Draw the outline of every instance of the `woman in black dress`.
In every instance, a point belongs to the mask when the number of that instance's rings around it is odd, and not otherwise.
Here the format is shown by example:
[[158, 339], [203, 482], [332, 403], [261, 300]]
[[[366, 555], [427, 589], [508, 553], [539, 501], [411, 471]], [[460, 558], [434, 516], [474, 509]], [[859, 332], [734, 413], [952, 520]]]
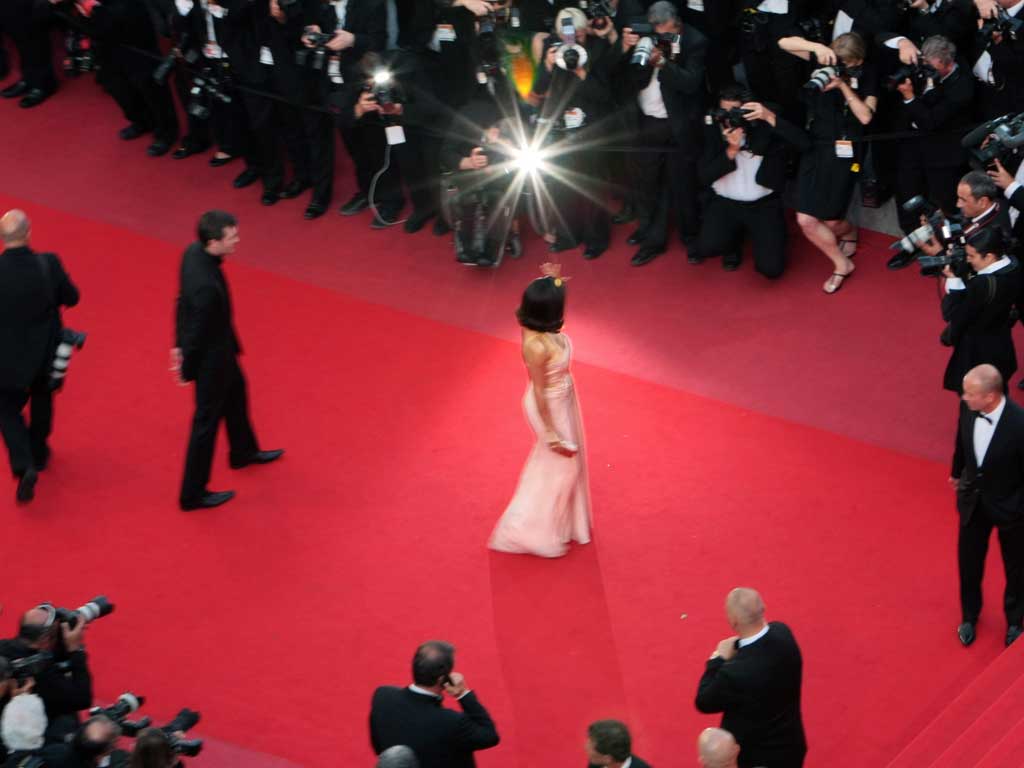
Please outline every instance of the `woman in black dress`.
[[792, 54], [810, 61], [816, 60], [820, 67], [831, 67], [840, 62], [847, 71], [839, 76], [826, 71], [823, 87], [804, 89], [808, 113], [808, 130], [813, 140], [813, 146], [801, 156], [797, 210], [797, 221], [806, 237], [833, 262], [833, 273], [822, 287], [827, 294], [835, 293], [856, 268], [852, 258], [856, 252], [857, 228], [845, 218], [860, 168], [859, 164], [864, 148], [858, 141], [873, 118], [877, 103], [877, 79], [869, 68], [864, 67], [866, 44], [856, 33], [839, 35], [829, 47], [797, 37], [782, 38], [778, 45]]

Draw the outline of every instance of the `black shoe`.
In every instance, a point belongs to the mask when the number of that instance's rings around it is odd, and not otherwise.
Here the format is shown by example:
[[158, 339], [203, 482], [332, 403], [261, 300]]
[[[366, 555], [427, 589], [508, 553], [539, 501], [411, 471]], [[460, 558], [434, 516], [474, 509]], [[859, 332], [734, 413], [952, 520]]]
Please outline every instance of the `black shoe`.
[[694, 265], [701, 265], [704, 261], [704, 257], [700, 253], [695, 250], [688, 250], [687, 255], [687, 263]]
[[34, 468], [29, 468], [21, 477], [18, 484], [16, 494], [16, 500], [21, 503], [26, 503], [32, 501], [34, 497], [34, 489], [38, 478], [38, 474]]
[[261, 204], [265, 206], [271, 206], [276, 204], [280, 199], [280, 194], [278, 191], [270, 190], [264, 190], [261, 199]]
[[364, 210], [368, 207], [369, 202], [366, 196], [360, 193], [356, 193], [349, 201], [342, 206], [339, 211], [341, 215], [348, 216], [356, 215]]
[[235, 495], [235, 491], [209, 492], [203, 493], [198, 499], [187, 501], [184, 500], [180, 501], [180, 507], [182, 511], [187, 511], [217, 507], [231, 500]]
[[725, 271], [735, 271], [740, 267], [741, 261], [741, 254], [733, 252], [735, 253], [728, 253], [723, 256], [722, 262], [722, 266]]
[[886, 265], [888, 269], [895, 270], [903, 269], [915, 260], [914, 255], [906, 253], [905, 251], [900, 251], [888, 260]]
[[166, 142], [157, 140], [147, 148], [146, 153], [151, 157], [159, 157], [165, 155], [170, 149], [170, 144]]
[[118, 134], [120, 139], [127, 141], [133, 140], [138, 138], [149, 132], [151, 129], [133, 123], [120, 130]]
[[495, 267], [497, 263], [493, 257], [485, 254], [481, 254], [476, 259], [475, 263], [477, 267], [491, 268]]
[[378, 208], [378, 211], [371, 222], [370, 228], [375, 230], [386, 229], [398, 222], [399, 211], [394, 211]]
[[32, 89], [19, 101], [19, 107], [27, 109], [35, 107], [41, 104], [49, 98], [50, 94], [40, 89]]
[[29, 89], [27, 82], [21, 80], [0, 91], [0, 97], [7, 99], [17, 98], [27, 93]]
[[310, 187], [310, 184], [297, 180], [293, 180], [280, 192], [280, 198], [285, 199], [292, 199], [297, 197]]
[[414, 210], [404, 224], [404, 230], [408, 233], [415, 233], [422, 229], [430, 218], [436, 214], [432, 212], [419, 212]]
[[441, 215], [438, 215], [434, 222], [432, 233], [436, 236], [443, 236], [451, 232], [451, 228]]
[[578, 245], [578, 244], [570, 240], [559, 238], [554, 242], [549, 244], [548, 251], [552, 253], [558, 253], [563, 251], [575, 249]]
[[232, 183], [234, 188], [241, 189], [249, 186], [259, 180], [260, 174], [252, 168], [247, 168], [234, 179]]
[[627, 239], [627, 244], [632, 245], [639, 245], [643, 243], [645, 239], [645, 233], [640, 229], [636, 229]]
[[318, 218], [324, 214], [327, 209], [327, 205], [314, 201], [309, 204], [304, 213], [304, 219], [311, 220]]
[[601, 256], [606, 249], [602, 248], [588, 247], [583, 251], [583, 258], [586, 260], [592, 260], [596, 259]]
[[665, 247], [643, 246], [638, 251], [631, 259], [632, 266], [641, 266], [647, 264], [665, 251]]
[[177, 160], [184, 159], [196, 154], [204, 152], [208, 147], [197, 146], [189, 142], [184, 142], [181, 146], [176, 149], [172, 155], [172, 158]]
[[970, 646], [974, 641], [976, 636], [975, 631], [975, 625], [970, 622], [963, 622], [957, 629], [957, 633], [960, 641], [963, 646], [966, 647]]
[[636, 215], [631, 204], [626, 203], [620, 211], [620, 212], [614, 215], [611, 220], [613, 224], [621, 224], [630, 222], [636, 219]]
[[1010, 625], [1008, 628], [1005, 640], [1005, 645], [1009, 646], [1023, 634], [1024, 634], [1024, 629], [1019, 625]]
[[235, 160], [236, 156], [229, 155], [225, 157], [220, 157], [213, 155], [208, 162], [211, 167], [221, 167]]
[[229, 459], [229, 464], [232, 469], [240, 469], [253, 464], [265, 464], [276, 460], [284, 454], [284, 449], [259, 451], [244, 459]]

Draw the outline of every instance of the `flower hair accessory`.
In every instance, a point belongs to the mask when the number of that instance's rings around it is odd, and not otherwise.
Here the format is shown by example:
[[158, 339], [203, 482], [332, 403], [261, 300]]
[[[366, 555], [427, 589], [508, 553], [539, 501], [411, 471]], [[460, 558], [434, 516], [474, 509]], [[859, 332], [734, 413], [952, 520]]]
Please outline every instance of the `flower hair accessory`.
[[548, 262], [540, 265], [540, 270], [543, 276], [552, 278], [555, 286], [561, 288], [565, 282], [570, 279], [568, 276], [564, 277], [561, 276], [561, 264]]

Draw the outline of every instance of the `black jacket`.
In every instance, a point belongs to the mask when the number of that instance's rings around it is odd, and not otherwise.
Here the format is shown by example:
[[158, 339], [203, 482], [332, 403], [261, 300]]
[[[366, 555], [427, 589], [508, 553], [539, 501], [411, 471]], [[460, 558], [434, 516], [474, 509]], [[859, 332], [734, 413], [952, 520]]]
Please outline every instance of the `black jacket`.
[[473, 752], [496, 746], [500, 740], [492, 719], [472, 691], [459, 700], [463, 713], [442, 707], [440, 699], [414, 692], [407, 688], [383, 686], [377, 689], [373, 696], [370, 718], [371, 743], [376, 753], [397, 745], [406, 745], [415, 751], [421, 768], [470, 768], [475, 765]]
[[[631, 768], [651, 768], [650, 764], [634, 755], [631, 755]], [[588, 768], [599, 768], [592, 764], [588, 764]]]
[[979, 503], [983, 504], [988, 516], [1000, 527], [1011, 527], [1024, 523], [1024, 410], [1008, 398], [985, 455], [982, 468], [978, 467], [974, 451], [973, 434], [976, 417], [965, 403], [961, 403], [951, 476], [960, 480], [957, 494], [957, 506], [962, 526], [968, 525], [974, 511]]
[[[353, 46], [340, 52], [340, 69], [346, 85], [361, 81], [360, 61], [367, 52], [374, 51], [378, 52], [383, 51], [387, 43], [387, 12], [385, 0], [348, 0], [344, 29], [354, 35], [355, 41]], [[318, 25], [324, 33], [331, 34], [336, 30], [337, 17], [333, 8], [329, 3], [315, 0], [311, 5], [307, 1], [307, 6], [311, 10], [306, 14], [305, 23]]]
[[221, 267], [221, 259], [207, 253], [200, 243], [196, 242], [189, 246], [184, 253], [180, 273], [180, 288], [176, 308], [176, 344], [183, 352], [182, 376], [186, 381], [195, 379], [199, 372], [223, 370], [223, 366], [229, 362], [231, 357], [240, 353], [241, 349], [234, 327], [230, 295]]
[[893, 30], [879, 33], [877, 41], [880, 46], [887, 40], [897, 36], [906, 36], [920, 48], [926, 38], [938, 35], [945, 37], [954, 42], [959, 50], [966, 50], [977, 28], [975, 24], [976, 15], [972, 0], [943, 0], [942, 5], [933, 13], [922, 14], [912, 11], [904, 14], [900, 24]]
[[[803, 131], [777, 115], [775, 128], [762, 120], [749, 124], [746, 129], [747, 140], [745, 149], [764, 158], [756, 176], [756, 183], [773, 190], [778, 195], [785, 187], [787, 154], [790, 146], [795, 147], [802, 153], [811, 147], [810, 137]], [[710, 124], [705, 124], [702, 156], [698, 164], [698, 178], [701, 185], [707, 187], [722, 177], [736, 170], [736, 162], [727, 155], [727, 143], [717, 122], [712, 120]]]
[[924, 94], [915, 93], [915, 98], [907, 105], [900, 98], [897, 130], [919, 131], [921, 136], [902, 140], [901, 144], [919, 147], [927, 165], [931, 167], [963, 166], [965, 155], [960, 143], [963, 137], [974, 125], [973, 115], [974, 79], [969, 69], [961, 64], [944, 80], [935, 83], [935, 87]]
[[[33, 690], [43, 701], [51, 727], [58, 719], [77, 716], [77, 713], [92, 706], [92, 683], [85, 650], [69, 653], [65, 663], [52, 665], [35, 678], [35, 686]], [[0, 656], [10, 659], [18, 659], [33, 655], [38, 652], [18, 638], [0, 641]]]
[[789, 628], [781, 622], [771, 622], [767, 633], [754, 643], [738, 650], [734, 658], [728, 661], [717, 658], [709, 660], [699, 684], [696, 699], [697, 710], [706, 713], [723, 712], [721, 727], [733, 734], [741, 748], [739, 767], [768, 766], [772, 768], [801, 768], [807, 748], [800, 710], [802, 670], [802, 657], [798, 646]]
[[58, 257], [53, 254], [38, 254], [28, 247], [8, 248], [0, 254], [0, 390], [23, 390], [47, 369], [55, 349], [56, 334], [60, 326], [59, 306], [71, 307], [79, 302], [79, 292], [66, 273]]
[[986, 363], [994, 365], [1007, 380], [1017, 369], [1017, 360], [1011, 332], [1011, 312], [1020, 295], [1021, 268], [1012, 258], [1010, 264], [993, 273], [976, 276], [967, 280], [965, 289], [950, 291], [942, 298], [942, 317], [948, 324], [943, 341], [953, 348], [944, 376], [944, 388], [957, 393], [961, 390], [963, 376], [973, 367]]

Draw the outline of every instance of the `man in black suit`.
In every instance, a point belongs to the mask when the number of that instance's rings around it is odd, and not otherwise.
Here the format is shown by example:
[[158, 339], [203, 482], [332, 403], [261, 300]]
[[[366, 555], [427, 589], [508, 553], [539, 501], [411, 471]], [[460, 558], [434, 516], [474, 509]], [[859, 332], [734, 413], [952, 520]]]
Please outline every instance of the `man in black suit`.
[[972, 369], [963, 378], [963, 393], [950, 481], [955, 491], [960, 522], [958, 552], [962, 621], [957, 631], [962, 645], [969, 646], [975, 639], [977, 622], [982, 606], [981, 585], [985, 560], [992, 529], [997, 529], [1006, 577], [1004, 607], [1008, 628], [1005, 640], [1008, 646], [1021, 635], [1024, 616], [1024, 410], [1004, 395], [1004, 381], [996, 367], [985, 363]]
[[767, 623], [764, 618], [765, 607], [760, 595], [751, 588], [736, 588], [729, 593], [726, 602], [726, 615], [736, 635], [722, 640], [708, 662], [699, 684], [696, 699], [697, 710], [706, 713], [723, 712], [721, 727], [733, 734], [741, 748], [739, 768], [801, 768], [807, 749], [800, 708], [802, 668], [802, 656], [790, 629], [781, 622]]
[[635, 266], [647, 264], [666, 250], [669, 210], [676, 205], [679, 233], [686, 248], [695, 247], [699, 229], [698, 192], [696, 167], [700, 140], [700, 121], [704, 105], [705, 80], [704, 61], [709, 41], [693, 27], [683, 25], [673, 3], [662, 1], [653, 4], [648, 11], [648, 20], [657, 35], [676, 35], [669, 56], [657, 48], [651, 54], [649, 66], [637, 67], [629, 62], [640, 37], [627, 27], [622, 36], [623, 59], [620, 67], [637, 71], [625, 73], [634, 87], [636, 108], [639, 112], [639, 129], [635, 140], [634, 191], [640, 227], [627, 240], [628, 244], [641, 246], [630, 262]]
[[[35, 253], [30, 246], [31, 224], [24, 211], [12, 210], [0, 218], [0, 233], [5, 249], [0, 255], [0, 429], [8, 449], [12, 472], [19, 480], [16, 497], [19, 502], [32, 501], [39, 472], [45, 467], [49, 456], [47, 439], [52, 429], [52, 394], [49, 375], [58, 339], [61, 306], [71, 307], [79, 302], [79, 292], [69, 278], [56, 255]], [[31, 426], [26, 426], [21, 410], [30, 402]]]
[[[370, 717], [370, 733], [372, 746], [378, 754], [392, 746], [405, 745], [414, 750], [422, 768], [469, 768], [475, 765], [473, 752], [497, 746], [499, 737], [491, 717], [472, 691], [467, 688], [463, 675], [454, 672], [454, 646], [442, 641], [428, 641], [417, 649], [412, 666], [414, 683], [406, 688], [382, 685], [374, 692]], [[459, 713], [441, 706], [444, 692], [458, 701], [464, 712]]]
[[588, 760], [588, 768], [650, 768], [649, 764], [632, 754], [632, 743], [630, 734], [625, 724], [616, 720], [602, 720], [591, 723], [588, 727], [588, 734], [586, 745]]
[[176, 317], [176, 345], [171, 354], [171, 366], [180, 383], [195, 381], [196, 404], [179, 502], [184, 511], [219, 506], [234, 497], [234, 491], [212, 492], [207, 489], [217, 433], [221, 419], [225, 420], [230, 448], [230, 465], [233, 469], [274, 461], [283, 454], [283, 450], [260, 451], [249, 419], [246, 383], [237, 360], [241, 349], [233, 323], [233, 315], [228, 287], [221, 268], [224, 257], [234, 252], [239, 239], [237, 221], [232, 215], [221, 211], [207, 211], [198, 222], [198, 240], [186, 249], [182, 261]]

